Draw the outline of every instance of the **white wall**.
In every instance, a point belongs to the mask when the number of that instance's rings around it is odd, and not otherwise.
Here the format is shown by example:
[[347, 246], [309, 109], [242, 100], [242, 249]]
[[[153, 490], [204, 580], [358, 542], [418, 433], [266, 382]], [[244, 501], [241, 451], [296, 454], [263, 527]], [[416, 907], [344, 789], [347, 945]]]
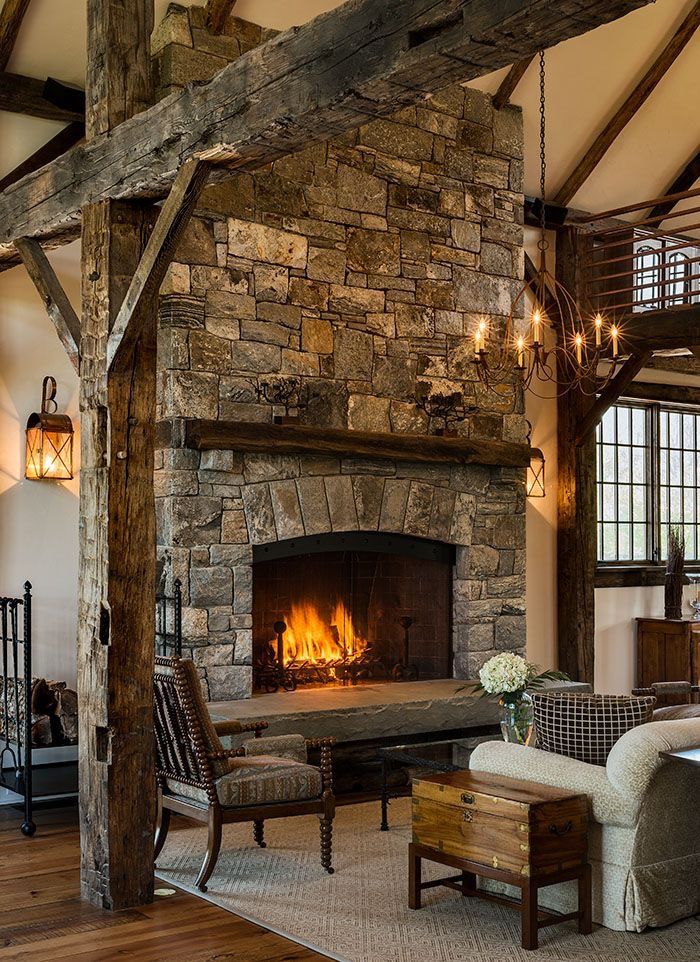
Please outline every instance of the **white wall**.
[[[24, 428], [29, 414], [40, 409], [42, 378], [49, 373], [56, 378], [59, 410], [71, 416], [76, 432], [74, 466], [79, 466], [78, 380], [40, 299], [23, 266], [0, 274], [0, 594], [16, 596], [27, 579], [34, 585], [33, 630], [36, 674], [74, 682], [77, 620], [78, 482], [28, 481], [24, 479]], [[75, 243], [49, 255], [75, 307], [79, 304], [79, 245]]]

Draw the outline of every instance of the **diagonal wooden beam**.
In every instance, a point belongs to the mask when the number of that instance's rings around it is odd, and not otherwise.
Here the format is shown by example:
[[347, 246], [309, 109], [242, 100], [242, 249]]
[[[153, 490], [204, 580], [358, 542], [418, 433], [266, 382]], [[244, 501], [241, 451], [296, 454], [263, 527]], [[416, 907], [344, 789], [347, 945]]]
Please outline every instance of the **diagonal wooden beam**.
[[119, 352], [130, 349], [138, 338], [140, 333], [138, 319], [145, 316], [141, 306], [156, 294], [161, 285], [178, 244], [183, 234], [209, 173], [210, 165], [195, 158], [185, 163], [178, 173], [160, 213], [110, 332], [107, 348], [107, 359], [108, 369], [112, 367]]
[[[669, 186], [663, 195], [673, 195], [690, 190], [700, 178], [700, 147], [697, 152]], [[655, 205], [648, 215], [644, 215], [644, 220], [657, 219], [656, 227], [660, 227], [663, 218], [669, 214], [678, 201], [666, 200]]]
[[46, 81], [2, 71], [0, 75], [0, 110], [27, 115], [38, 118], [66, 122], [82, 122], [84, 115], [84, 95], [82, 91], [51, 78]]
[[624, 363], [618, 372], [604, 387], [593, 404], [579, 422], [577, 430], [576, 445], [581, 447], [593, 432], [607, 411], [621, 396], [648, 362], [651, 356], [652, 351], [643, 351], [638, 354], [632, 354]]
[[31, 0], [5, 0], [0, 13], [0, 71], [4, 71], [10, 59], [22, 22]]
[[206, 22], [209, 32], [216, 35], [220, 35], [224, 30], [226, 22], [236, 3], [236, 0], [208, 0], [206, 10]]
[[23, 177], [35, 171], [63, 154], [77, 143], [83, 139], [85, 130], [83, 123], [75, 122], [67, 125], [56, 135], [10, 172], [0, 179], [0, 192], [15, 183]]
[[509, 101], [516, 88], [535, 57], [533, 56], [522, 59], [513, 64], [508, 73], [493, 96], [493, 105], [495, 109], [502, 109]]
[[621, 132], [645, 102], [690, 40], [700, 24], [700, 0], [697, 0], [669, 42], [646, 73], [590, 146], [585, 151], [580, 161], [567, 177], [554, 199], [554, 203], [566, 206], [593, 172]]
[[168, 97], [25, 179], [0, 196], [0, 258], [12, 257], [11, 240], [17, 236], [52, 236], [78, 220], [82, 206], [102, 198], [163, 197], [183, 161], [195, 156], [240, 170], [256, 169], [277, 158], [355, 128], [376, 117], [392, 113], [456, 82], [477, 77], [536, 53], [539, 48], [581, 34], [647, 4], [651, 0], [569, 0], [562, 6], [543, 0], [352, 0], [300, 27], [281, 34], [227, 65], [208, 84], [189, 87]]
[[38, 242], [30, 238], [18, 238], [14, 243], [31, 279], [43, 301], [48, 315], [52, 322], [74, 368], [79, 374], [80, 321], [50, 263]]

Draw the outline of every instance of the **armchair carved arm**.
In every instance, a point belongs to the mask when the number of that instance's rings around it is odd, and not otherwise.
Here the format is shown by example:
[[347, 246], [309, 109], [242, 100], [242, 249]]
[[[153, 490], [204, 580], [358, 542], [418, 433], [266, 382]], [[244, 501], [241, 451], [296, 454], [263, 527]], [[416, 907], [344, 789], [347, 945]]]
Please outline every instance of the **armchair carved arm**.
[[249, 732], [254, 732], [254, 737], [260, 737], [261, 733], [269, 727], [269, 722], [262, 720], [257, 720], [249, 722], [241, 722], [237, 720], [222, 720], [220, 721], [214, 721], [213, 725], [217, 735], [221, 737]]

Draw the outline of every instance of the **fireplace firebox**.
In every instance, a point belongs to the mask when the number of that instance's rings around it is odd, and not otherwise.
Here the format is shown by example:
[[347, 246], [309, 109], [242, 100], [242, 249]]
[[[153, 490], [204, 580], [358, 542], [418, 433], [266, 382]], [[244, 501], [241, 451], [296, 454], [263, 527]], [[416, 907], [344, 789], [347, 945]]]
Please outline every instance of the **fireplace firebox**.
[[253, 640], [254, 686], [257, 691], [293, 690], [300, 685], [342, 685], [369, 682], [443, 678], [452, 677], [451, 619], [453, 547], [439, 542], [399, 535], [348, 533], [299, 538], [254, 547], [253, 563]]

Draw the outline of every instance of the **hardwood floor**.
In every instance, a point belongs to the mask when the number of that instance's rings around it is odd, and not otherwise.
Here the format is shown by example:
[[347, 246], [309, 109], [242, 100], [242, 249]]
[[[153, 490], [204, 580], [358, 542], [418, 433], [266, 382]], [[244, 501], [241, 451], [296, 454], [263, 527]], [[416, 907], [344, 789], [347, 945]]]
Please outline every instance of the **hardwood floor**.
[[95, 908], [79, 899], [79, 841], [75, 808], [58, 808], [37, 812], [38, 834], [31, 840], [19, 834], [20, 814], [15, 808], [1, 807], [0, 812], [0, 962], [12, 960], [36, 962], [71, 960], [82, 962], [270, 962], [322, 962], [327, 958], [233, 915], [201, 899], [179, 890], [171, 897], [157, 897], [153, 905], [114, 913]]

